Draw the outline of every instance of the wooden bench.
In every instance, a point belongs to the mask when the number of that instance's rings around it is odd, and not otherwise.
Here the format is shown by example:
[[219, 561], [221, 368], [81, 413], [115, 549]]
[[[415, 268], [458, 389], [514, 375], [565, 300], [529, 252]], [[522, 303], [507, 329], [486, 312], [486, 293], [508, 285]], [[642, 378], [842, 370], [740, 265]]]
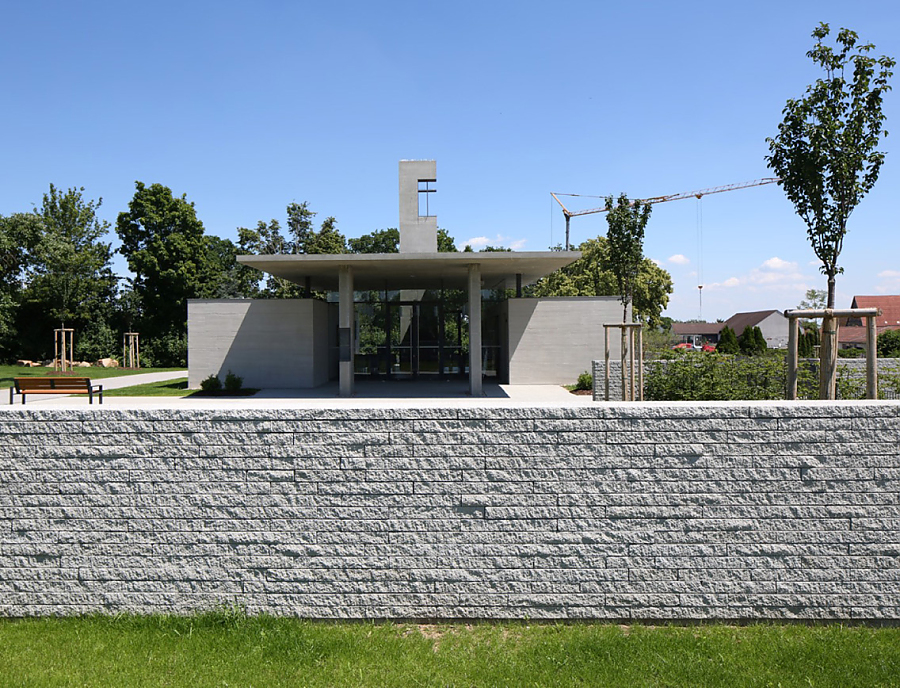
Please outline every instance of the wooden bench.
[[26, 404], [26, 394], [87, 394], [89, 398], [89, 403], [93, 403], [94, 394], [98, 393], [100, 405], [103, 401], [103, 385], [92, 385], [90, 378], [80, 377], [26, 377], [24, 378], [14, 378], [13, 385], [10, 389], [10, 404], [14, 404], [14, 394], [20, 394], [22, 398], [22, 405]]

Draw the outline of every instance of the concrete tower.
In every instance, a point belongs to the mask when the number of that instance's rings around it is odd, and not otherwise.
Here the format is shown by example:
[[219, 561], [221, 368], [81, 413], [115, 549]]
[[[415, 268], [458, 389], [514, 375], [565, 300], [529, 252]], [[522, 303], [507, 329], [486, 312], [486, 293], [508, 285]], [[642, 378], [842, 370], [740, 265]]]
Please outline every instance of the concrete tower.
[[400, 243], [399, 252], [404, 253], [437, 253], [437, 222], [436, 215], [431, 214], [436, 181], [436, 160], [400, 160], [399, 165], [399, 225]]

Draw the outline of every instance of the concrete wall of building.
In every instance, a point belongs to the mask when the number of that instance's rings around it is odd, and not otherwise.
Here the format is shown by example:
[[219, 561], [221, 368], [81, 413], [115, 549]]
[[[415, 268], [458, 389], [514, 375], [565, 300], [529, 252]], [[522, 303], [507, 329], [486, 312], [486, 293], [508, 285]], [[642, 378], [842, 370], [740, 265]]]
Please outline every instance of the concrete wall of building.
[[[432, 210], [430, 215], [419, 215], [419, 180], [436, 180], [436, 160], [401, 160], [399, 164], [399, 227], [400, 241], [399, 252], [404, 253], [437, 253], [437, 219]], [[433, 204], [435, 194], [431, 194], [430, 202]], [[430, 188], [435, 188], [433, 182]]]
[[789, 323], [788, 319], [779, 312], [774, 312], [759, 323], [760, 330], [767, 344], [768, 348], [778, 348], [783, 349], [787, 348], [788, 339]]
[[503, 408], [124, 410], [93, 406], [71, 411], [6, 406], [0, 413], [0, 610], [3, 616], [131, 612], [181, 613], [238, 604], [250, 611], [318, 618], [789, 619], [900, 620], [897, 525], [900, 514], [900, 403], [747, 403], [715, 404], [624, 404], [568, 408]]
[[230, 371], [244, 378], [244, 387], [269, 388], [310, 388], [326, 383], [329, 378], [328, 314], [326, 303], [313, 299], [231, 299], [227, 300], [189, 300], [188, 305], [188, 345], [189, 387], [197, 388], [202, 380], [214, 373], [222, 379]]
[[[560, 297], [562, 298], [510, 299], [508, 303], [508, 316], [509, 384], [572, 384], [582, 372], [591, 371], [591, 360], [604, 357], [604, 323], [621, 322], [622, 317], [621, 304], [617, 297]], [[618, 358], [620, 354], [619, 330], [610, 330], [611, 357]]]

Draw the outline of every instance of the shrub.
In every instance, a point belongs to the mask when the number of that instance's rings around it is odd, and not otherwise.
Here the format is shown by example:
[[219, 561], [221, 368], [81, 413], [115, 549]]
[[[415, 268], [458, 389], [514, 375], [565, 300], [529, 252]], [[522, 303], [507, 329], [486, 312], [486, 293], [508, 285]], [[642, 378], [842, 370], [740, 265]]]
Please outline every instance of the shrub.
[[578, 376], [575, 387], [576, 390], [593, 390], [593, 378], [590, 372], [585, 371]]
[[242, 389], [243, 383], [243, 378], [234, 374], [230, 369], [225, 377], [224, 386], [225, 391], [230, 392], [236, 392]]
[[784, 399], [786, 384], [786, 371], [783, 357], [748, 357], [695, 355], [651, 365], [645, 377], [645, 399], [671, 401], [780, 399]]
[[900, 330], [888, 330], [877, 336], [877, 352], [879, 357], [892, 358], [900, 358]]
[[169, 333], [146, 341], [141, 337], [141, 357], [148, 367], [185, 367], [187, 363], [187, 337], [181, 334]]
[[766, 353], [767, 345], [759, 327], [757, 326], [747, 326], [738, 338], [738, 343], [741, 353], [747, 356], [759, 355]]
[[719, 340], [715, 350], [719, 353], [730, 354], [737, 354], [740, 350], [737, 337], [734, 331], [726, 325], [720, 333]]
[[200, 382], [200, 389], [205, 392], [213, 392], [221, 390], [222, 384], [218, 377], [212, 374]]
[[819, 330], [814, 326], [810, 327], [805, 327], [805, 331], [798, 337], [798, 355], [802, 358], [812, 358], [815, 352], [814, 347], [820, 344], [819, 337]]
[[79, 360], [92, 361], [103, 358], [110, 357], [118, 358], [122, 353], [118, 349], [118, 342], [115, 334], [108, 324], [100, 320], [88, 322], [82, 332], [76, 332], [75, 343], [75, 355]]

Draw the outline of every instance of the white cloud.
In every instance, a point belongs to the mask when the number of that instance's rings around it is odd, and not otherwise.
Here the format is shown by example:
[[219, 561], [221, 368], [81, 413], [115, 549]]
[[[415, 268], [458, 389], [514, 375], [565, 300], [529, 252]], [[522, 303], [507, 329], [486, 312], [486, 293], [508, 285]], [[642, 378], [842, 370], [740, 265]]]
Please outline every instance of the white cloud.
[[793, 291], [807, 289], [807, 277], [801, 273], [797, 263], [784, 260], [777, 257], [771, 257], [745, 275], [733, 276], [722, 282], [712, 283], [704, 286], [706, 290], [726, 289], [740, 286], [750, 292], [767, 291]]
[[478, 250], [490, 245], [496, 247], [500, 247], [509, 248], [515, 251], [520, 250], [525, 247], [528, 239], [513, 239], [509, 236], [505, 236], [498, 234], [494, 237], [480, 236], [470, 238], [464, 241], [457, 241], [456, 246], [461, 251], [466, 245], [471, 246], [474, 250]]
[[900, 292], [900, 271], [894, 270], [884, 270], [876, 274], [880, 281], [875, 287], [875, 291], [880, 294], [895, 294]]
[[461, 249], [467, 245], [477, 250], [477, 249], [482, 248], [490, 244], [491, 240], [487, 237], [481, 236], [479, 237], [473, 237], [461, 242], [457, 242], [457, 247]]
[[650, 258], [651, 261], [655, 264], [660, 267], [662, 267], [663, 263], [663, 262], [655, 258]]
[[678, 265], [686, 265], [691, 262], [687, 257], [681, 254], [676, 254], [668, 257], [668, 262]]
[[799, 265], [795, 262], [791, 262], [785, 261], [777, 257], [773, 257], [763, 262], [762, 267], [771, 270], [784, 272], [785, 271], [796, 271]]

